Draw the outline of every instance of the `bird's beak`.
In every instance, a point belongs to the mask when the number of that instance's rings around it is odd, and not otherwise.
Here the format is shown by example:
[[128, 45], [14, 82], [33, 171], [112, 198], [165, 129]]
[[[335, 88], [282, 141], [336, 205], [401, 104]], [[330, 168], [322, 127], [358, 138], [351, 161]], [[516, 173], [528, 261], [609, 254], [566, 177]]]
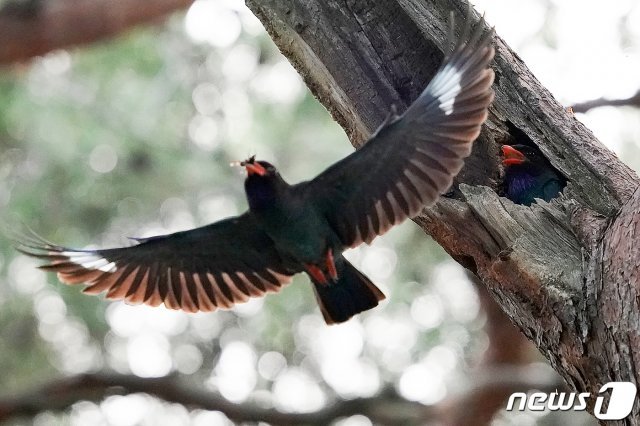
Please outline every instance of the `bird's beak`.
[[244, 165], [245, 169], [246, 169], [249, 176], [255, 174], [260, 175], [258, 176], [263, 176], [266, 174], [266, 170], [263, 166], [258, 163], [250, 163], [246, 162]]
[[507, 145], [502, 145], [502, 152], [504, 157], [501, 163], [506, 166], [509, 165], [518, 165], [524, 163], [526, 160], [526, 156], [521, 152], [511, 146]]

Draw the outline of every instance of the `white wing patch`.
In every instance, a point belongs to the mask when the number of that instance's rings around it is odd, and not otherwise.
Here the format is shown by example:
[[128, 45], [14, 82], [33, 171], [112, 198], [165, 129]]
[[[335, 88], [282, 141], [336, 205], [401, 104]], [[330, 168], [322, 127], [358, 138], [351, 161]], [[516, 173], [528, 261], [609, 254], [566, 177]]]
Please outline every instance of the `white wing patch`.
[[445, 115], [449, 115], [453, 113], [453, 106], [456, 98], [461, 91], [461, 81], [462, 73], [457, 67], [450, 64], [447, 64], [439, 75], [437, 75], [433, 82], [433, 91], [439, 102], [438, 108], [443, 111]]
[[64, 251], [59, 254], [61, 254], [68, 257], [69, 261], [89, 270], [97, 270], [111, 273], [115, 272], [117, 268], [114, 262], [111, 262], [95, 253], [89, 252], [84, 252]]

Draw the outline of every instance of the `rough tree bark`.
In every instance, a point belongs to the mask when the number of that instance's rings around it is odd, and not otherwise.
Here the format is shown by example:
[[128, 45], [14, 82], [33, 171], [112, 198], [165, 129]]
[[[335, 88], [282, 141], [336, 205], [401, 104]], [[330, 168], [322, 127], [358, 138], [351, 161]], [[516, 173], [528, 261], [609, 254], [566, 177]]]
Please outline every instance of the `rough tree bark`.
[[[499, 37], [495, 39], [496, 98], [473, 153], [459, 177], [454, 197], [444, 198], [414, 220], [455, 259], [480, 277], [503, 309], [539, 349], [573, 389], [595, 395], [603, 384], [612, 380], [638, 382], [640, 365], [639, 248], [635, 241], [636, 231], [640, 234], [638, 177], [606, 148], [536, 80], [522, 61]], [[246, 0], [283, 53], [294, 64], [311, 90], [345, 129], [355, 147], [360, 145], [384, 118], [393, 103], [402, 111], [414, 100], [436, 70], [444, 55], [449, 11], [454, 11], [457, 22], [463, 21], [467, 6], [459, 0], [358, 0]], [[500, 196], [500, 169], [498, 153], [500, 144], [524, 140], [535, 143], [568, 181], [563, 196], [549, 203], [541, 202], [530, 207], [516, 205]], [[640, 424], [640, 404], [637, 399], [631, 417], [620, 424]]]

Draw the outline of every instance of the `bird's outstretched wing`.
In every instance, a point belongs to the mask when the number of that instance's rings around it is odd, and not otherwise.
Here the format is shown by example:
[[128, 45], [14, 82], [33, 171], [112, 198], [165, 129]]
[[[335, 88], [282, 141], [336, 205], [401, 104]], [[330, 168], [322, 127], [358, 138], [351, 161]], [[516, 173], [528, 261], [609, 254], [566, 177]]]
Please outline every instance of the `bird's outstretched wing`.
[[[311, 181], [298, 184], [301, 194], [309, 194], [310, 201], [323, 211], [345, 246], [355, 246], [363, 242], [369, 243], [394, 225], [418, 214], [425, 205], [432, 205], [450, 186], [463, 165], [463, 160], [471, 153], [472, 143], [479, 135], [481, 126], [487, 117], [488, 107], [493, 99], [492, 85], [494, 74], [489, 65], [495, 52], [491, 44], [494, 30], [486, 31], [484, 20], [480, 20], [472, 34], [469, 16], [462, 36], [421, 95], [401, 116], [388, 119], [362, 148], [330, 167]], [[448, 38], [453, 42], [453, 24]]]
[[153, 307], [164, 303], [168, 308], [194, 312], [228, 308], [251, 297], [261, 296], [268, 292], [275, 292], [291, 281], [291, 275], [299, 271], [290, 265], [285, 266], [269, 238], [249, 213], [230, 218], [196, 229], [138, 240], [139, 244], [130, 247], [98, 250], [74, 250], [53, 244], [36, 237], [23, 238], [16, 243], [16, 248], [25, 254], [49, 261], [42, 269], [57, 272], [59, 279], [68, 284], [87, 283], [84, 293], [98, 294], [107, 290], [107, 299], [123, 299], [132, 304], [144, 303]]

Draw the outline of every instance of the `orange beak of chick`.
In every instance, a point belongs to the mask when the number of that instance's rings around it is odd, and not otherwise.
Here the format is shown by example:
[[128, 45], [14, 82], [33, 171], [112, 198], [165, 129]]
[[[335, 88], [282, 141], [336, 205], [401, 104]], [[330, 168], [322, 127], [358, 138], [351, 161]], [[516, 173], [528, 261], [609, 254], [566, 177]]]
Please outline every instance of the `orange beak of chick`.
[[506, 166], [509, 165], [516, 165], [524, 163], [526, 160], [526, 156], [521, 152], [509, 145], [503, 145], [502, 148], [503, 157], [502, 164]]

